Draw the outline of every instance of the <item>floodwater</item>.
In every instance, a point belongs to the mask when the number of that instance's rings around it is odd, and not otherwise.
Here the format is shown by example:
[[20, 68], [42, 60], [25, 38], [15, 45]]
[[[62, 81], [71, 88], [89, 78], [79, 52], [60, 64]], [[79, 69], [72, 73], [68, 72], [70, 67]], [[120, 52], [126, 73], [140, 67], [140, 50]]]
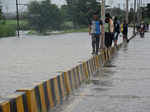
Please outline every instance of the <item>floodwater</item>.
[[18, 89], [26, 87], [30, 87], [35, 83], [50, 79], [52, 77], [57, 75], [61, 71], [65, 71], [77, 65], [82, 61], [86, 60], [91, 56], [90, 51], [91, 53], [91, 47], [90, 38], [88, 34], [89, 33], [74, 33], [70, 34], [57, 35], [49, 36], [24, 36], [21, 38], [12, 38], [14, 37], [0, 39], [0, 97], [4, 97], [12, 93]]
[[74, 93], [74, 94], [70, 100], [56, 111], [57, 112], [149, 112], [150, 110], [150, 56], [150, 39], [149, 37], [150, 33], [147, 33], [143, 39], [138, 36], [131, 41], [128, 45], [124, 44], [120, 51], [114, 55], [113, 60], [109, 63], [109, 67], [107, 66], [99, 70], [99, 72], [91, 79], [91, 83], [89, 85], [85, 85], [81, 87], [79, 91]]
[[[91, 56], [91, 39], [88, 33], [75, 33], [56, 35], [47, 36], [25, 35], [21, 31], [21, 38], [9, 37], [11, 38], [4, 38], [0, 39], [0, 99], [5, 97], [15, 92], [17, 89], [24, 88], [32, 87], [36, 83], [47, 80], [57, 75], [61, 72], [69, 70], [84, 61], [88, 60]], [[133, 32], [130, 28], [130, 32], [129, 35]], [[122, 40], [122, 38], [119, 39]]]

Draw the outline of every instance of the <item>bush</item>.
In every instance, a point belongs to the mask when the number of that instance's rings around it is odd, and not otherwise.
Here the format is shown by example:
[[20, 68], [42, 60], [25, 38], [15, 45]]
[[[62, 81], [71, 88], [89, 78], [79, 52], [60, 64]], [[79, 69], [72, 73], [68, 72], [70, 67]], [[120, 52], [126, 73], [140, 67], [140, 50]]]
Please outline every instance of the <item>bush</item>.
[[16, 34], [16, 26], [12, 25], [1, 25], [0, 23], [0, 37], [2, 37], [15, 36]]

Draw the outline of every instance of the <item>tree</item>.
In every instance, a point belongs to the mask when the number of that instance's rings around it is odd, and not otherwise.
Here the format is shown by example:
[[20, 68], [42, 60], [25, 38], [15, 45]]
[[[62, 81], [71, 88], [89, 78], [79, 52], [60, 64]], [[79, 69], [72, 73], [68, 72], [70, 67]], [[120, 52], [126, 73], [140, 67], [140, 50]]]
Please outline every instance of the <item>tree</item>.
[[53, 30], [60, 29], [61, 23], [62, 25], [62, 20], [60, 11], [56, 5], [52, 4], [51, 4], [50, 0], [44, 0], [46, 1], [39, 2], [35, 1], [31, 2], [29, 6], [28, 7], [28, 11], [29, 19], [28, 17], [29, 24], [31, 27], [37, 31], [42, 32], [46, 32], [48, 30]]
[[147, 16], [150, 17], [150, 4], [148, 4], [147, 7]]
[[2, 24], [5, 24], [5, 19], [4, 15], [2, 11], [2, 4], [0, 0], [0, 20]]
[[123, 21], [125, 18], [125, 11], [119, 8], [113, 7], [115, 8], [110, 8], [106, 9], [106, 14], [108, 12], [109, 13], [113, 16], [117, 16], [120, 21]]
[[100, 8], [101, 10], [100, 6], [100, 2], [99, 4], [96, 0], [66, 0], [68, 7], [69, 11], [68, 12], [70, 16], [70, 18], [71, 18], [75, 28], [78, 28], [80, 26], [89, 24], [88, 23], [88, 18], [91, 18], [91, 13], [92, 11], [90, 10], [97, 11], [98, 11], [99, 15], [100, 13]]
[[0, 21], [2, 18], [2, 4], [0, 0]]
[[150, 23], [150, 17], [149, 19], [150, 15], [150, 4], [148, 4], [147, 7], [141, 7], [142, 11], [142, 21], [143, 19], [146, 23]]
[[129, 14], [129, 24], [132, 23], [133, 23], [134, 19], [133, 20], [134, 16], [134, 10], [135, 9], [131, 8]]
[[0, 9], [0, 21], [2, 18], [2, 9]]
[[61, 5], [61, 10], [60, 10], [64, 21], [71, 21], [72, 20], [70, 15], [69, 14], [69, 7], [67, 5], [63, 5], [62, 7]]

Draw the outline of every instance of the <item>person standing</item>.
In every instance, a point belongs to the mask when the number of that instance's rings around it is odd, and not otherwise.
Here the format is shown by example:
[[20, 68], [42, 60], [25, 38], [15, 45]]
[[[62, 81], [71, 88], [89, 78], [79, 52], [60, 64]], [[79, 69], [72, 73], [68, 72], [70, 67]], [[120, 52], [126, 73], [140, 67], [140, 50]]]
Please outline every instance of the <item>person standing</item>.
[[123, 37], [123, 41], [125, 41], [129, 42], [128, 35], [128, 25], [126, 21], [127, 20], [124, 20], [123, 27], [123, 32], [122, 30]]
[[147, 28], [147, 32], [149, 32], [149, 24], [148, 23], [146, 24]]
[[96, 54], [97, 55], [99, 50], [100, 42], [101, 28], [103, 25], [102, 21], [100, 20], [98, 15], [99, 14], [95, 13], [94, 12], [92, 20], [90, 20], [89, 25], [89, 35], [91, 35], [92, 43], [92, 50], [93, 48], [92, 54]]
[[119, 37], [120, 31], [120, 22], [117, 17], [115, 17], [114, 22], [114, 44], [117, 48], [118, 35]]
[[106, 23], [105, 26], [105, 45], [108, 49], [109, 48], [112, 46], [112, 42], [114, 38], [114, 26], [112, 18], [108, 12], [105, 16], [106, 17], [105, 22]]

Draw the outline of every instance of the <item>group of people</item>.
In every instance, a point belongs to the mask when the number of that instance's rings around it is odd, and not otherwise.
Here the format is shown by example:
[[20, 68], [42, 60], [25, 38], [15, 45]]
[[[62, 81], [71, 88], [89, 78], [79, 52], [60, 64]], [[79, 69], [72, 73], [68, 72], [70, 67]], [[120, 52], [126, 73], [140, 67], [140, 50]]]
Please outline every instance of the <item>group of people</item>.
[[142, 23], [136, 25], [137, 32], [139, 32], [143, 31], [144, 32], [149, 31], [149, 24], [147, 22], [147, 24], [143, 22], [145, 21], [140, 22]]
[[[92, 43], [92, 50], [93, 48], [92, 54], [98, 54], [100, 45], [100, 41], [102, 37], [102, 33], [104, 33], [105, 37], [105, 38], [104, 42], [106, 47], [109, 48], [111, 47], [113, 42], [114, 42], [115, 47], [117, 47], [117, 44], [118, 38], [121, 32], [122, 32], [123, 36], [123, 40], [128, 42], [129, 41], [127, 36], [128, 34], [128, 25], [126, 21], [124, 19], [124, 23], [122, 24], [120, 24], [120, 22], [116, 16], [113, 20], [110, 14], [108, 12], [105, 16], [105, 22], [103, 23], [101, 19], [100, 19], [98, 14], [94, 12], [93, 17], [89, 22], [89, 35], [91, 35]], [[104, 29], [104, 31], [101, 30]]]

